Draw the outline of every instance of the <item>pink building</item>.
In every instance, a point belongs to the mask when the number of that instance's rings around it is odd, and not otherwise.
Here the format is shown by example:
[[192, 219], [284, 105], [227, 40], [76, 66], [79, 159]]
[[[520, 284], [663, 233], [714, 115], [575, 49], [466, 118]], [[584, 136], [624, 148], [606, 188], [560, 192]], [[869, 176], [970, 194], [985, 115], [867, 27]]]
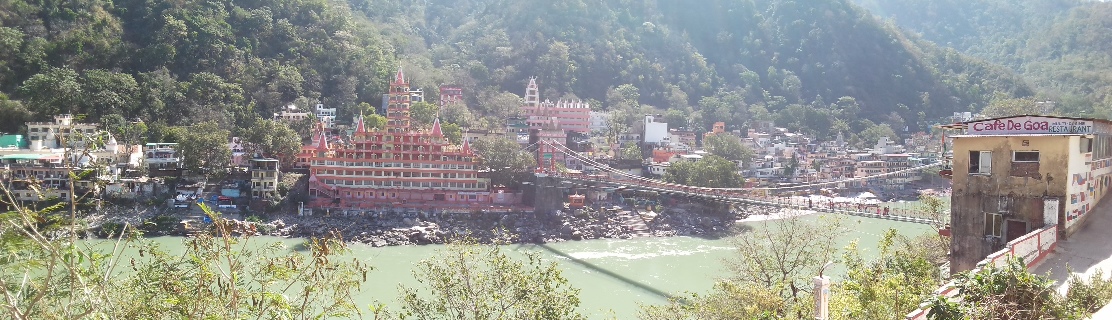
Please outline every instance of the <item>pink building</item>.
[[463, 88], [455, 85], [441, 85], [439, 88], [439, 106], [442, 107], [449, 104], [458, 102], [462, 102], [463, 98]]
[[534, 78], [531, 78], [525, 93], [525, 102], [522, 108], [526, 116], [530, 128], [537, 129], [550, 122], [550, 118], [556, 118], [559, 130], [586, 133], [590, 133], [590, 106], [587, 102], [561, 100], [554, 102], [548, 100], [540, 101], [539, 90]]

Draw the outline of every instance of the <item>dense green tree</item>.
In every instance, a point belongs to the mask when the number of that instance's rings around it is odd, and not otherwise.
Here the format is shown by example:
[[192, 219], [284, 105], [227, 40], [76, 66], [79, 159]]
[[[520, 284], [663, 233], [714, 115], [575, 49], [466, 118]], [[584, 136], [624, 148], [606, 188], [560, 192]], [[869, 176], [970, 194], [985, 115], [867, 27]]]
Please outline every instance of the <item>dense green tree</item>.
[[454, 144], [458, 144], [462, 143], [462, 130], [461, 126], [454, 123], [444, 123], [442, 126], [442, 132], [449, 141]]
[[578, 296], [579, 290], [571, 287], [555, 262], [545, 262], [534, 253], [525, 252], [523, 258], [512, 257], [503, 252], [501, 247], [492, 245], [478, 245], [466, 241], [450, 244], [435, 257], [421, 261], [412, 273], [422, 287], [401, 286], [403, 310], [406, 314], [418, 319], [462, 319], [469, 320], [492, 319], [586, 319], [576, 311], [580, 301]]
[[724, 158], [714, 155], [708, 155], [697, 161], [685, 161], [673, 162], [665, 172], [663, 179], [666, 181], [686, 185], [717, 188], [735, 188], [743, 186], [744, 180], [739, 173], [737, 164]]
[[878, 245], [879, 257], [871, 261], [863, 259], [855, 241], [845, 251], [840, 262], [845, 264], [848, 271], [845, 278], [835, 286], [834, 298], [831, 304], [831, 314], [835, 314], [844, 319], [888, 319], [904, 317], [910, 310], [917, 308], [921, 302], [932, 294], [942, 282], [938, 277], [938, 267], [926, 256], [912, 255], [920, 252], [918, 243], [899, 235], [895, 229], [887, 229]]
[[410, 105], [410, 115], [414, 125], [427, 125], [432, 124], [435, 119], [439, 116], [439, 108], [434, 104], [426, 102], [417, 102]]
[[176, 127], [180, 151], [183, 155], [183, 161], [185, 168], [196, 172], [213, 173], [221, 171], [230, 163], [232, 154], [228, 145], [230, 132], [215, 122], [203, 122], [187, 127]]
[[440, 114], [442, 120], [449, 123], [453, 123], [463, 127], [470, 127], [475, 121], [474, 117], [471, 112], [467, 109], [466, 105], [459, 103], [451, 103], [444, 106], [441, 111]]
[[6, 133], [13, 134], [25, 131], [25, 123], [32, 119], [33, 114], [19, 101], [9, 100], [0, 93], [0, 133]]
[[644, 160], [643, 154], [641, 149], [639, 145], [633, 144], [629, 144], [631, 145], [623, 146], [621, 151], [620, 158], [626, 160]]
[[719, 134], [706, 137], [703, 141], [705, 149], [712, 154], [733, 161], [739, 161], [745, 164], [751, 163], [752, 159], [755, 155], [754, 151], [749, 148], [742, 143], [741, 139], [733, 135], [727, 134]]
[[287, 164], [292, 163], [301, 147], [301, 137], [298, 133], [283, 122], [265, 119], [258, 119], [252, 126], [245, 128], [242, 137], [244, 140], [247, 151], [252, 154], [257, 153], [265, 157], [273, 157], [279, 159], [281, 163]]
[[532, 155], [521, 148], [517, 142], [508, 138], [481, 138], [470, 145], [481, 159], [481, 168], [490, 171], [491, 183], [495, 185], [516, 186], [523, 182], [526, 176], [530, 175], [536, 166], [536, 161]]

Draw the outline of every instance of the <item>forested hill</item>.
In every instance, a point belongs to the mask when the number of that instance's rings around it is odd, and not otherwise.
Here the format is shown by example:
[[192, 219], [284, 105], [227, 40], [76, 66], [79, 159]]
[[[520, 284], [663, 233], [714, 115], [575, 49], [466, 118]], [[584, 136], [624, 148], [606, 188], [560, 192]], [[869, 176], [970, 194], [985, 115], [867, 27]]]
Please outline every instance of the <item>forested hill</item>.
[[[595, 100], [597, 105], [628, 114], [648, 111], [644, 105], [673, 110], [670, 121], [702, 127], [722, 119], [735, 129], [751, 119], [767, 119], [824, 135], [859, 132], [883, 122], [895, 128], [920, 127], [952, 112], [981, 107], [997, 92], [1007, 97], [1033, 94], [1023, 82], [1004, 69], [908, 37], [843, 0], [644, 1], [438, 0], [422, 1], [352, 0], [348, 3], [319, 0], [224, 1], [78, 0], [66, 2], [11, 0], [0, 2], [0, 93], [0, 130], [12, 131], [18, 118], [44, 119], [57, 112], [84, 113], [95, 119], [111, 113], [174, 126], [210, 120], [228, 127], [245, 126], [291, 102], [306, 106], [319, 102], [340, 108], [342, 120], [378, 102], [391, 72], [401, 64], [418, 86], [433, 94], [438, 83], [463, 84], [473, 114], [504, 117], [509, 92], [521, 94], [527, 78], [536, 76], [546, 98], [572, 97]], [[476, 121], [465, 125], [497, 125], [496, 121]]]
[[683, 111], [697, 127], [706, 128], [716, 119], [739, 125], [750, 118], [772, 118], [786, 126], [812, 129], [828, 135], [834, 130], [858, 133], [871, 125], [855, 121], [864, 118], [877, 123], [887, 122], [896, 129], [921, 127], [955, 111], [977, 110], [997, 91], [1007, 96], [1025, 96], [1033, 93], [1019, 78], [1004, 69], [922, 41], [913, 41], [856, 6], [840, 0], [802, 1], [706, 1], [696, 2], [641, 0], [580, 1], [576, 0], [542, 1], [421, 1], [406, 3], [384, 0], [353, 0], [353, 8], [367, 14], [401, 52], [406, 69], [422, 74], [428, 83], [456, 81], [470, 86], [471, 104], [482, 104], [483, 92], [508, 91], [520, 94], [527, 78], [536, 75], [545, 95], [552, 98], [571, 95], [597, 100], [609, 108], [628, 105], [628, 98], [635, 95], [640, 104]]
[[1051, 99], [1059, 102], [1058, 112], [1070, 115], [1112, 118], [1112, 61], [1112, 34], [1106, 32], [1112, 22], [1112, 3], [1086, 0], [855, 0], [880, 18], [889, 19], [908, 31], [940, 45], [954, 48], [961, 52], [1007, 66], [1024, 76], [1040, 93], [1041, 99]]
[[126, 118], [177, 125], [212, 120], [226, 127], [250, 125], [255, 115], [266, 117], [291, 101], [310, 106], [316, 102], [353, 107], [360, 101], [378, 101], [395, 64], [393, 51], [374, 30], [356, 24], [348, 9], [326, 0], [232, 1], [93, 0], [46, 1], [0, 0], [0, 93], [22, 102], [22, 108], [12, 102], [1, 102], [2, 131], [12, 132], [12, 124], [30, 112], [32, 118], [47, 119], [59, 111], [86, 115], [95, 120], [109, 114], [120, 114]]

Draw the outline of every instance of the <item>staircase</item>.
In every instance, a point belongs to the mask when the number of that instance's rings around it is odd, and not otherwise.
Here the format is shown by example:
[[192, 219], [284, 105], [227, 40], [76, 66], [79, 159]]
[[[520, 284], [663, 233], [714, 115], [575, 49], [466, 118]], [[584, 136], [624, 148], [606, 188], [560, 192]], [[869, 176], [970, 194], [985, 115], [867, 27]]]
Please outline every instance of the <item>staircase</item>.
[[619, 213], [617, 217], [619, 222], [631, 235], [636, 237], [645, 236], [651, 236], [652, 233], [651, 229], [640, 215], [634, 212], [624, 211]]

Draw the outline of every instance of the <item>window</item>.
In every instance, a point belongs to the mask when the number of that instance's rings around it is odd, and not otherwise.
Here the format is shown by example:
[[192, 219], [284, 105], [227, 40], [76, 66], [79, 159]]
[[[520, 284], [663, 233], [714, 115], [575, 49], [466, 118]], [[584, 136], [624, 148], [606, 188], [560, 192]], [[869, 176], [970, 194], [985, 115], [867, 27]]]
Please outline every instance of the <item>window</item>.
[[969, 174], [977, 174], [986, 175], [991, 173], [991, 151], [969, 151], [969, 163], [970, 165]]
[[1013, 151], [1013, 157], [1012, 162], [1039, 162], [1039, 151]]
[[1002, 237], [1002, 232], [1003, 216], [998, 213], [985, 213], [984, 232], [984, 236]]

